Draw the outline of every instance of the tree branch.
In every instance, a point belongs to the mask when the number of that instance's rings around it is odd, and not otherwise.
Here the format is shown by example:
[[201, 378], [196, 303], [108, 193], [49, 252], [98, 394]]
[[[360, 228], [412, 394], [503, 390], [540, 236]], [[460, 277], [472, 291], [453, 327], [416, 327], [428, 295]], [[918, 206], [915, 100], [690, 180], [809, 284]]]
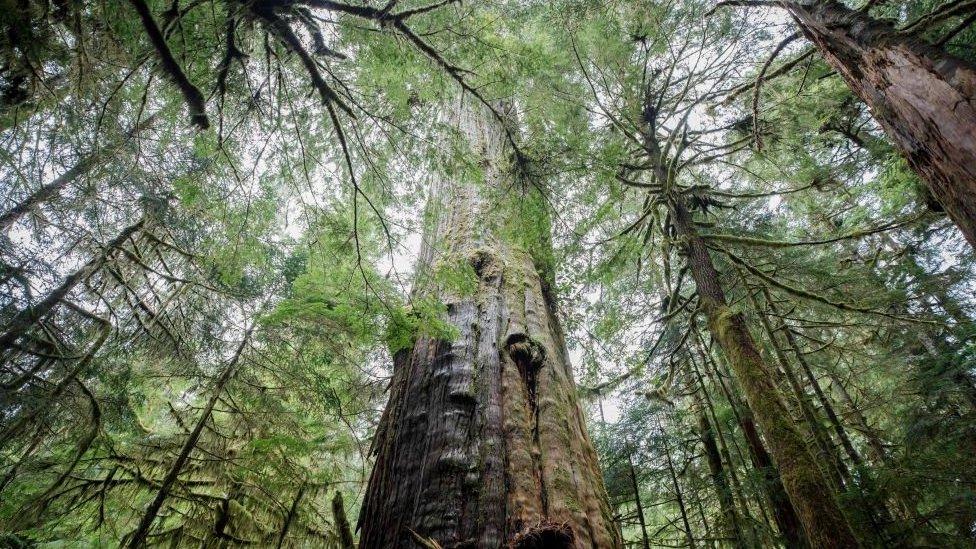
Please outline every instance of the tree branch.
[[164, 71], [177, 86], [189, 108], [192, 123], [202, 129], [206, 129], [210, 126], [206, 113], [204, 97], [198, 88], [192, 84], [183, 72], [169, 48], [163, 35], [152, 16], [151, 12], [144, 0], [129, 0], [139, 15], [145, 30], [160, 59], [161, 65]]

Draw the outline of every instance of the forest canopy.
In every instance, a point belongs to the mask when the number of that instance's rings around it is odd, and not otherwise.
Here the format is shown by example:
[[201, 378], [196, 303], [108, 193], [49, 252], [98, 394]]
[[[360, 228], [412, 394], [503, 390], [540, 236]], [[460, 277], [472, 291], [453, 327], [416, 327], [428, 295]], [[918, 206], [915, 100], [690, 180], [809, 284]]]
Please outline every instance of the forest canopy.
[[337, 548], [972, 547], [976, 535], [976, 2], [917, 0], [484, 0], [0, 0], [0, 547], [333, 547]]

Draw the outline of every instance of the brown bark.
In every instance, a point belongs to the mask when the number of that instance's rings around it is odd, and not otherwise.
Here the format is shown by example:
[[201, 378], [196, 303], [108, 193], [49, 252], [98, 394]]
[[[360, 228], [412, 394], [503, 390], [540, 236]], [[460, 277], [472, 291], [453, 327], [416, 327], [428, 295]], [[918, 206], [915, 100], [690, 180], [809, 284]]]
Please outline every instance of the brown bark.
[[[836, 413], [830, 400], [824, 392], [811, 366], [805, 357], [792, 329], [784, 319], [782, 329], [790, 349], [805, 375], [808, 383], [816, 396], [836, 435], [852, 462], [858, 466], [863, 465], [863, 460], [851, 441], [846, 429]], [[767, 288], [763, 288], [763, 293], [772, 314], [780, 315], [778, 309]]]
[[[503, 130], [480, 108], [463, 104], [454, 118], [461, 134], [484, 167], [485, 182], [440, 182], [431, 206], [437, 219], [426, 235], [415, 292], [435, 297], [447, 305], [446, 320], [458, 330], [453, 342], [420, 335], [412, 348], [396, 353], [390, 397], [374, 442], [376, 457], [360, 518], [362, 548], [414, 547], [417, 540], [431, 540], [443, 547], [620, 547], [620, 537], [613, 523], [595, 452], [586, 432], [559, 323], [541, 258], [528, 250], [549, 247], [549, 230], [531, 230], [540, 220], [519, 218], [517, 209], [528, 200], [541, 200], [534, 189], [512, 192]], [[468, 293], [424, 283], [439, 265], [466, 265], [473, 267], [476, 289]]]
[[856, 404], [845, 386], [839, 377], [835, 372], [828, 370], [828, 375], [831, 381], [831, 385], [838, 396], [846, 407], [847, 411], [859, 432], [865, 437], [868, 442], [868, 446], [871, 450], [872, 457], [877, 463], [881, 464], [887, 462], [887, 452], [875, 429], [869, 425], [867, 419]]
[[341, 549], [356, 549], [356, 545], [346, 513], [341, 492], [337, 491], [332, 500], [332, 505], [333, 517], [336, 524], [336, 529], [339, 539]]
[[787, 495], [777, 468], [776, 468], [768, 451], [762, 441], [751, 415], [740, 416], [739, 424], [750, 450], [750, 457], [755, 468], [762, 472], [767, 495], [773, 508], [774, 519], [788, 547], [795, 548], [809, 547], [802, 532], [802, 526], [792, 503]]
[[888, 23], [849, 9], [834, 0], [807, 3], [783, 3], [808, 39], [816, 46], [825, 59], [847, 82], [855, 94], [869, 106], [875, 118], [958, 227], [971, 245], [976, 249], [976, 96], [976, 67], [914, 36], [898, 32]]
[[[799, 519], [785, 491], [778, 471], [756, 428], [751, 412], [741, 401], [736, 394], [732, 393], [721, 379], [722, 373], [717, 371], [718, 367], [708, 353], [702, 353], [704, 360], [706, 374], [714, 384], [719, 386], [730, 405], [747, 445], [751, 463], [763, 476], [765, 493], [772, 507], [775, 522], [788, 548], [803, 548], [808, 546], [803, 536], [802, 529]], [[699, 335], [699, 344], [704, 347]]]
[[708, 319], [709, 330], [721, 347], [742, 387], [746, 398], [769, 444], [774, 459], [779, 467], [784, 487], [799, 516], [808, 540], [816, 547], [833, 548], [858, 547], [858, 543], [835, 498], [829, 482], [824, 477], [791, 419], [774, 382], [771, 369], [760, 355], [742, 314], [734, 312], [729, 308], [719, 277], [703, 239], [697, 233], [691, 215], [681, 196], [671, 195], [668, 204], [676, 232], [683, 245], [702, 308]]
[[737, 547], [745, 547], [732, 494], [711, 423], [706, 415], [703, 406], [699, 403], [698, 419], [700, 435], [709, 469], [710, 474], [730, 536]]
[[[695, 540], [688, 517], [687, 508], [671, 455], [671, 450], [670, 446], [667, 442], [667, 431], [658, 418], [658, 428], [662, 435], [661, 439], [663, 446], [665, 458], [665, 462], [667, 466], [675, 495], [675, 499], [678, 505], [686, 538], [687, 546], [693, 549], [696, 547]], [[707, 521], [703, 521], [707, 530], [708, 527]]]

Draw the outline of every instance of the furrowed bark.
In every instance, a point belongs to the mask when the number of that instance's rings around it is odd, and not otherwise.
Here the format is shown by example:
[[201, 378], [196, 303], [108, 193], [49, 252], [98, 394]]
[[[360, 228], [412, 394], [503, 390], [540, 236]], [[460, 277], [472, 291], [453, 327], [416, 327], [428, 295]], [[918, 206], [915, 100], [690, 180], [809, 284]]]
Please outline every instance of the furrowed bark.
[[806, 36], [818, 49], [825, 59], [847, 82], [854, 93], [870, 107], [875, 118], [958, 227], [972, 247], [976, 248], [976, 67], [917, 37], [896, 31], [891, 24], [850, 9], [832, 0], [821, 0], [808, 3], [787, 2], [783, 4]]
[[[376, 457], [360, 518], [362, 548], [416, 547], [416, 539], [432, 540], [443, 547], [620, 547], [620, 537], [613, 523], [595, 453], [587, 435], [562, 334], [555, 311], [545, 259], [530, 250], [549, 247], [549, 230], [528, 229], [540, 220], [523, 218], [518, 212], [522, 204], [543, 199], [534, 188], [521, 189], [511, 181], [505, 133], [486, 108], [463, 102], [452, 120], [484, 169], [484, 181], [440, 181], [429, 209], [437, 217], [424, 240], [416, 293], [435, 297], [447, 306], [446, 320], [458, 331], [453, 342], [420, 335], [411, 348], [395, 353], [391, 394], [374, 442]], [[441, 266], [470, 268], [474, 290], [464, 291], [437, 286], [429, 275]]]
[[672, 196], [668, 204], [677, 234], [683, 244], [702, 307], [708, 319], [709, 330], [720, 346], [742, 387], [746, 398], [771, 448], [773, 457], [779, 467], [784, 487], [799, 516], [808, 540], [814, 547], [833, 548], [859, 547], [858, 543], [835, 498], [829, 482], [824, 477], [805, 444], [802, 436], [794, 425], [773, 381], [772, 370], [760, 355], [742, 314], [733, 312], [729, 307], [717, 272], [704, 242], [695, 229], [691, 215], [680, 196]]

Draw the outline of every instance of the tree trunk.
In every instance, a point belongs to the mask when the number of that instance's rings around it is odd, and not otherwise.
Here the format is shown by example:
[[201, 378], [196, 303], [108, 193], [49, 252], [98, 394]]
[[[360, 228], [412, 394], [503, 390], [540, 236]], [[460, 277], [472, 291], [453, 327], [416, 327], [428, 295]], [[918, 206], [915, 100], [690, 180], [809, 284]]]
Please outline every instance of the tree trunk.
[[802, 531], [802, 526], [795, 510], [785, 491], [780, 475], [762, 441], [750, 413], [739, 417], [739, 424], [750, 450], [750, 455], [754, 467], [762, 473], [765, 489], [773, 509], [774, 519], [787, 546], [791, 548], [804, 548], [808, 546]]
[[[686, 538], [687, 546], [692, 549], [696, 547], [695, 540], [687, 513], [687, 508], [671, 455], [671, 451], [670, 446], [667, 442], [668, 432], [658, 418], [657, 426], [660, 433], [665, 457], [665, 462], [667, 466], [670, 478], [675, 495], [675, 499], [678, 505], [681, 516], [682, 523]], [[702, 520], [707, 531], [708, 526], [707, 521]]]
[[832, 0], [784, 4], [806, 36], [818, 49], [825, 59], [847, 82], [854, 93], [870, 107], [874, 117], [926, 183], [932, 195], [938, 200], [972, 246], [976, 249], [976, 96], [976, 67], [916, 37], [898, 33], [890, 24], [852, 10]]
[[154, 497], [147, 507], [137, 527], [124, 544], [130, 549], [136, 549], [144, 545], [157, 516], [183, 469], [189, 460], [191, 454], [196, 448], [206, 425], [210, 420], [214, 408], [228, 382], [232, 379], [237, 371], [243, 354], [249, 342], [253, 327], [244, 334], [241, 342], [230, 360], [224, 367], [220, 375], [213, 384], [210, 391], [210, 395], [194, 428], [182, 445], [180, 451], [171, 465], [160, 484]]
[[[303, 482], [300, 486], [285, 518], [277, 542], [276, 549], [281, 549], [287, 536], [289, 530], [298, 513], [299, 506], [304, 496], [306, 489], [306, 484]], [[341, 505], [341, 499], [340, 492], [337, 491], [332, 503], [333, 505], [333, 516], [336, 516], [335, 510], [336, 498], [340, 498], [339, 502]]]
[[780, 475], [756, 428], [751, 412], [748, 407], [742, 404], [740, 399], [728, 389], [721, 378], [724, 374], [718, 371], [718, 366], [707, 352], [704, 344], [698, 335], [706, 372], [713, 384], [718, 385], [729, 403], [746, 442], [753, 467], [762, 474], [764, 490], [773, 509], [774, 520], [788, 548], [808, 548], [799, 519], [784, 489]]
[[720, 507], [726, 522], [726, 527], [736, 547], [745, 547], [729, 483], [723, 466], [719, 449], [714, 436], [712, 426], [708, 419], [703, 405], [699, 401], [699, 409], [697, 413], [700, 435], [714, 488], [718, 497]]
[[[441, 181], [429, 207], [435, 218], [424, 240], [415, 293], [436, 298], [447, 306], [446, 320], [458, 331], [453, 342], [419, 334], [412, 348], [395, 353], [391, 394], [374, 442], [376, 457], [360, 518], [362, 548], [412, 547], [433, 541], [443, 547], [529, 547], [618, 548], [620, 543], [594, 450], [588, 438], [550, 288], [553, 278], [547, 262], [550, 235], [544, 200], [533, 187], [521, 189], [511, 175], [503, 130], [483, 107], [461, 103], [453, 119], [483, 170], [484, 181]], [[443, 267], [471, 271], [470, 289], [463, 291], [435, 284], [433, 274]]]
[[762, 359], [742, 314], [734, 312], [729, 308], [720, 280], [703, 239], [698, 235], [689, 212], [680, 195], [673, 195], [669, 201], [669, 208], [678, 237], [682, 240], [702, 308], [708, 319], [709, 330], [725, 354], [744, 391], [746, 399], [768, 442], [774, 459], [779, 467], [784, 487], [798, 514], [808, 539], [814, 547], [830, 548], [858, 547], [858, 543], [837, 502], [830, 486], [803, 441], [802, 436], [794, 425], [774, 383], [771, 369]]
[[101, 168], [105, 162], [118, 154], [124, 146], [154, 124], [157, 116], [153, 115], [138, 124], [124, 136], [113, 142], [82, 157], [76, 164], [54, 180], [42, 186], [22, 199], [8, 210], [0, 215], [0, 231], [6, 231], [26, 214], [59, 195], [68, 185], [89, 174], [92, 170]]
[[91, 259], [80, 268], [70, 274], [42, 300], [34, 305], [30, 305], [18, 311], [8, 323], [3, 328], [3, 332], [0, 336], [0, 348], [5, 348], [10, 346], [23, 336], [40, 320], [47, 316], [58, 304], [62, 302], [75, 287], [82, 283], [106, 264], [120, 247], [129, 239], [146, 227], [146, 216], [124, 229], [104, 247], [103, 251]]
[[636, 472], [634, 466], [631, 452], [628, 450], [628, 456], [629, 476], [634, 493], [638, 519], [641, 530], [642, 538], [642, 545], [643, 549], [650, 549], [649, 538], [646, 525], [643, 502], [640, 493], [640, 489], [637, 481]]
[[789, 361], [778, 344], [775, 331], [772, 327], [765, 312], [760, 308], [752, 289], [748, 287], [745, 277], [740, 272], [740, 277], [748, 292], [750, 301], [765, 331], [774, 355], [779, 363], [783, 375], [791, 389], [797, 402], [798, 407], [812, 435], [818, 451], [815, 455], [823, 465], [822, 469], [838, 488], [850, 483], [851, 473], [837, 452], [831, 437], [820, 422], [820, 418], [816, 413], [802, 384]]
[[332, 501], [333, 518], [340, 543], [340, 549], [356, 549], [355, 541], [346, 514], [341, 491], [336, 491]]

